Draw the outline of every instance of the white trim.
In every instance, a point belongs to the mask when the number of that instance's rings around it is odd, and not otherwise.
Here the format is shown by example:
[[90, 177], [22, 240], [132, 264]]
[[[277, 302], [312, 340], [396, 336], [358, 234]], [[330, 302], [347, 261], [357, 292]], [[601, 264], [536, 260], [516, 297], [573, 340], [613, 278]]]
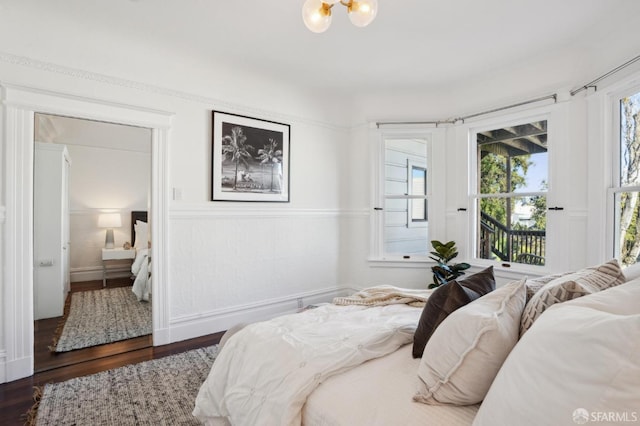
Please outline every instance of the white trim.
[[0, 224], [4, 224], [6, 219], [6, 207], [4, 206], [0, 206]]
[[604, 121], [605, 135], [604, 144], [609, 150], [609, 162], [603, 166], [607, 176], [606, 210], [605, 247], [607, 257], [615, 257], [620, 259], [620, 241], [618, 217], [620, 212], [615, 198], [619, 193], [628, 192], [638, 192], [639, 186], [621, 186], [619, 182], [621, 172], [620, 167], [621, 159], [620, 140], [621, 114], [620, 102], [621, 98], [634, 95], [640, 93], [640, 79], [635, 78], [624, 84], [618, 85], [605, 93], [604, 100], [604, 115], [600, 118]]
[[[567, 107], [568, 102], [560, 102], [550, 105], [540, 106], [509, 114], [482, 119], [462, 126], [466, 139], [468, 169], [467, 184], [468, 191], [467, 212], [467, 232], [466, 239], [468, 243], [466, 248], [465, 257], [480, 265], [495, 265], [495, 261], [481, 259], [476, 257], [477, 251], [477, 228], [478, 206], [477, 199], [491, 197], [518, 197], [532, 195], [543, 195], [547, 197], [548, 204], [553, 205], [555, 195], [553, 191], [554, 185], [554, 161], [555, 152], [554, 143], [562, 143], [562, 136], [567, 123], [556, 123], [563, 120], [556, 115], [561, 114]], [[483, 131], [524, 124], [543, 120], [547, 121], [548, 143], [548, 161], [547, 178], [548, 188], [546, 192], [483, 194], [477, 192], [478, 171], [476, 135]], [[543, 272], [554, 266], [553, 263], [558, 261], [548, 249], [552, 250], [559, 238], [548, 231], [553, 230], [553, 225], [547, 221], [547, 240], [546, 265], [538, 268]], [[516, 262], [497, 262], [501, 265], [508, 264], [517, 272], [528, 270], [526, 265], [523, 269]]]
[[257, 217], [263, 218], [267, 217], [272, 218], [310, 218], [337, 217], [367, 217], [371, 214], [367, 209], [351, 210], [323, 209], [298, 209], [276, 208], [253, 208], [231, 207], [220, 207], [213, 203], [208, 203], [184, 205], [174, 203], [169, 211], [169, 217], [172, 219], [184, 219], [207, 218], [215, 219], [226, 218], [242, 218], [253, 219]]
[[7, 380], [7, 352], [3, 350], [0, 350], [0, 383], [5, 383]]
[[[385, 210], [374, 210], [380, 208], [386, 209], [386, 199], [427, 199], [427, 222], [423, 222], [428, 228], [428, 239], [434, 239], [431, 229], [437, 229], [439, 225], [444, 223], [444, 218], [441, 213], [444, 206], [440, 205], [441, 199], [435, 195], [431, 189], [442, 184], [439, 180], [439, 165], [433, 162], [434, 150], [443, 149], [445, 130], [427, 126], [403, 126], [399, 128], [375, 128], [372, 122], [370, 130], [369, 139], [373, 146], [371, 150], [371, 179], [371, 206], [370, 211], [376, 214], [370, 214], [370, 223], [369, 262], [385, 262], [394, 261], [401, 256], [386, 255], [384, 246]], [[385, 194], [386, 146], [385, 141], [388, 139], [417, 139], [426, 141], [426, 152], [427, 192], [426, 196], [394, 195]], [[426, 259], [426, 255], [416, 255], [416, 259]], [[409, 167], [406, 162], [401, 167]], [[437, 142], [438, 148], [433, 147]]]
[[[3, 134], [5, 150], [4, 167], [4, 186], [6, 204], [6, 219], [4, 229], [3, 317], [4, 341], [6, 354], [5, 363], [6, 372], [4, 380], [11, 381], [33, 374], [33, 202], [33, 125], [34, 115], [32, 111], [4, 107], [4, 130]], [[7, 96], [7, 90], [3, 87], [3, 98]]]
[[0, 350], [0, 383], [4, 383], [7, 381], [6, 378], [6, 373], [7, 369], [6, 364], [6, 351], [4, 350]]
[[170, 321], [170, 337], [172, 342], [180, 341], [229, 329], [233, 326], [242, 323], [250, 323], [267, 320], [283, 314], [294, 313], [298, 311], [300, 305], [305, 306], [315, 303], [330, 302], [334, 297], [343, 296], [351, 293], [353, 289], [342, 287], [332, 287], [319, 290], [312, 291], [240, 305], [192, 315], [185, 315], [174, 318]]
[[169, 301], [170, 295], [168, 278], [169, 252], [169, 174], [168, 158], [169, 148], [169, 132], [155, 127], [152, 131], [152, 167], [151, 208], [149, 212], [151, 227], [151, 234], [154, 240], [153, 257], [159, 260], [151, 262], [152, 286], [152, 297], [153, 337], [153, 345], [157, 346], [171, 343], [168, 332], [169, 324], [170, 306]]
[[[230, 113], [241, 113], [245, 115], [253, 115], [278, 121], [296, 121], [330, 129], [342, 130], [351, 128], [351, 126], [338, 125], [291, 114], [285, 114], [234, 103], [223, 100], [153, 85], [132, 80], [125, 79], [75, 68], [64, 66], [27, 57], [0, 51], [0, 61], [12, 64], [31, 68], [84, 80], [92, 81], [117, 87], [122, 87], [135, 90], [189, 101], [206, 105], [208, 108], [213, 105]], [[122, 104], [123, 108], [129, 105]]]
[[35, 111], [153, 128], [152, 161], [152, 206], [154, 238], [158, 243], [155, 256], [160, 260], [153, 263], [154, 285], [153, 309], [154, 321], [154, 345], [167, 343], [155, 336], [167, 325], [168, 310], [167, 253], [167, 216], [168, 206], [164, 194], [168, 194], [167, 156], [172, 113], [95, 99], [75, 96], [7, 83], [1, 84], [5, 126], [3, 135], [5, 150], [5, 166], [3, 174], [6, 200], [6, 221], [3, 252], [5, 256], [3, 283], [4, 299], [3, 320], [6, 357], [6, 374], [5, 379], [9, 381], [33, 375], [33, 219], [33, 173], [34, 119]]
[[[57, 114], [64, 114], [75, 117], [93, 120], [113, 122], [117, 119], [117, 124], [123, 124], [141, 127], [169, 129], [171, 120], [174, 113], [99, 99], [90, 99], [85, 97], [28, 86], [2, 81], [0, 85], [5, 89], [5, 97], [2, 103], [6, 106], [22, 110], [30, 110], [42, 113]], [[92, 107], [87, 110], [82, 108], [90, 101]], [[121, 110], [127, 110], [129, 114], [122, 114]]]
[[393, 258], [389, 257], [385, 258], [369, 258], [367, 261], [371, 267], [380, 268], [396, 268], [419, 269], [426, 269], [436, 264], [425, 255], [416, 255], [415, 257], [411, 257], [407, 259], [398, 257]]

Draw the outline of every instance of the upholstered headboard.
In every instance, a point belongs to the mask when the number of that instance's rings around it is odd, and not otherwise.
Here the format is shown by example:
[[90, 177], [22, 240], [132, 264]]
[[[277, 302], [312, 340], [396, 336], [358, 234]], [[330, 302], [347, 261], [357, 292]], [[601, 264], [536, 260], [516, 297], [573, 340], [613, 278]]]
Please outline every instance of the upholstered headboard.
[[145, 222], [149, 221], [148, 220], [148, 212], [146, 211], [131, 211], [131, 244], [133, 245], [135, 241], [135, 224], [137, 220]]

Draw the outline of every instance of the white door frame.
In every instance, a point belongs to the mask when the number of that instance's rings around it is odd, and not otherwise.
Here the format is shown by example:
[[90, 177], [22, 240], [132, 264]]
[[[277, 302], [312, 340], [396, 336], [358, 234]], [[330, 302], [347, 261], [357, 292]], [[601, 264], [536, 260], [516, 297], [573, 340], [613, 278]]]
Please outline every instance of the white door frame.
[[153, 256], [157, 261], [152, 262], [152, 288], [153, 346], [170, 343], [169, 329], [168, 288], [168, 156], [169, 135], [173, 113], [53, 92], [35, 88], [3, 83], [1, 87], [4, 118], [4, 127], [2, 134], [5, 151], [3, 175], [6, 213], [3, 235], [4, 270], [2, 274], [2, 335], [4, 342], [4, 367], [0, 373], [0, 383], [30, 376], [34, 373], [34, 351], [33, 347], [34, 325], [33, 300], [33, 186], [34, 118], [36, 112], [67, 116], [143, 127], [152, 129], [151, 172], [151, 230], [153, 237]]

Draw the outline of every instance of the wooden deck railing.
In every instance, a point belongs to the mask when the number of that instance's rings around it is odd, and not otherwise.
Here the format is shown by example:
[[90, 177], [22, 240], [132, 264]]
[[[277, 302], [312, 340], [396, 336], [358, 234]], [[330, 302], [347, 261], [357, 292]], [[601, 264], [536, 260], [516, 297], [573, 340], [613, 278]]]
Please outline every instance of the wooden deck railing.
[[481, 213], [480, 234], [480, 258], [491, 258], [493, 254], [503, 261], [523, 263], [537, 265], [544, 265], [545, 254], [546, 232], [539, 230], [519, 230], [509, 229], [494, 218], [484, 213]]

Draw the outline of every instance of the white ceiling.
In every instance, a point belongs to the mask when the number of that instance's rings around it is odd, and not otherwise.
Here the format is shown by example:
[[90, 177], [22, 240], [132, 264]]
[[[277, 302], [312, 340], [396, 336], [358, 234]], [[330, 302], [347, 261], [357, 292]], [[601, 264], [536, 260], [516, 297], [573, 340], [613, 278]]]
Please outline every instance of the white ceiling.
[[[577, 75], [594, 78], [606, 71], [600, 62], [593, 70], [590, 59], [609, 54], [610, 46], [607, 42], [619, 32], [635, 32], [636, 37], [629, 37], [607, 66], [614, 67], [640, 53], [640, 0], [379, 0], [378, 18], [367, 28], [357, 28], [349, 22], [344, 7], [336, 4], [332, 26], [324, 34], [313, 34], [305, 28], [301, 18], [302, 0], [113, 0], [109, 1], [87, 0], [6, 0], [1, 2], [0, 15], [20, 12], [15, 17], [29, 24], [28, 16], [35, 13], [53, 23], [51, 34], [66, 24], [84, 32], [77, 37], [89, 37], [90, 32], [106, 34], [196, 57], [233, 68], [247, 70], [295, 85], [353, 96], [373, 91], [446, 90], [468, 80], [480, 81], [493, 73], [568, 56], [581, 58], [574, 65]], [[109, 52], [104, 52], [107, 67]]]
[[117, 150], [151, 153], [151, 129], [145, 128], [67, 117], [37, 113], [35, 117], [35, 141], [42, 142]]

